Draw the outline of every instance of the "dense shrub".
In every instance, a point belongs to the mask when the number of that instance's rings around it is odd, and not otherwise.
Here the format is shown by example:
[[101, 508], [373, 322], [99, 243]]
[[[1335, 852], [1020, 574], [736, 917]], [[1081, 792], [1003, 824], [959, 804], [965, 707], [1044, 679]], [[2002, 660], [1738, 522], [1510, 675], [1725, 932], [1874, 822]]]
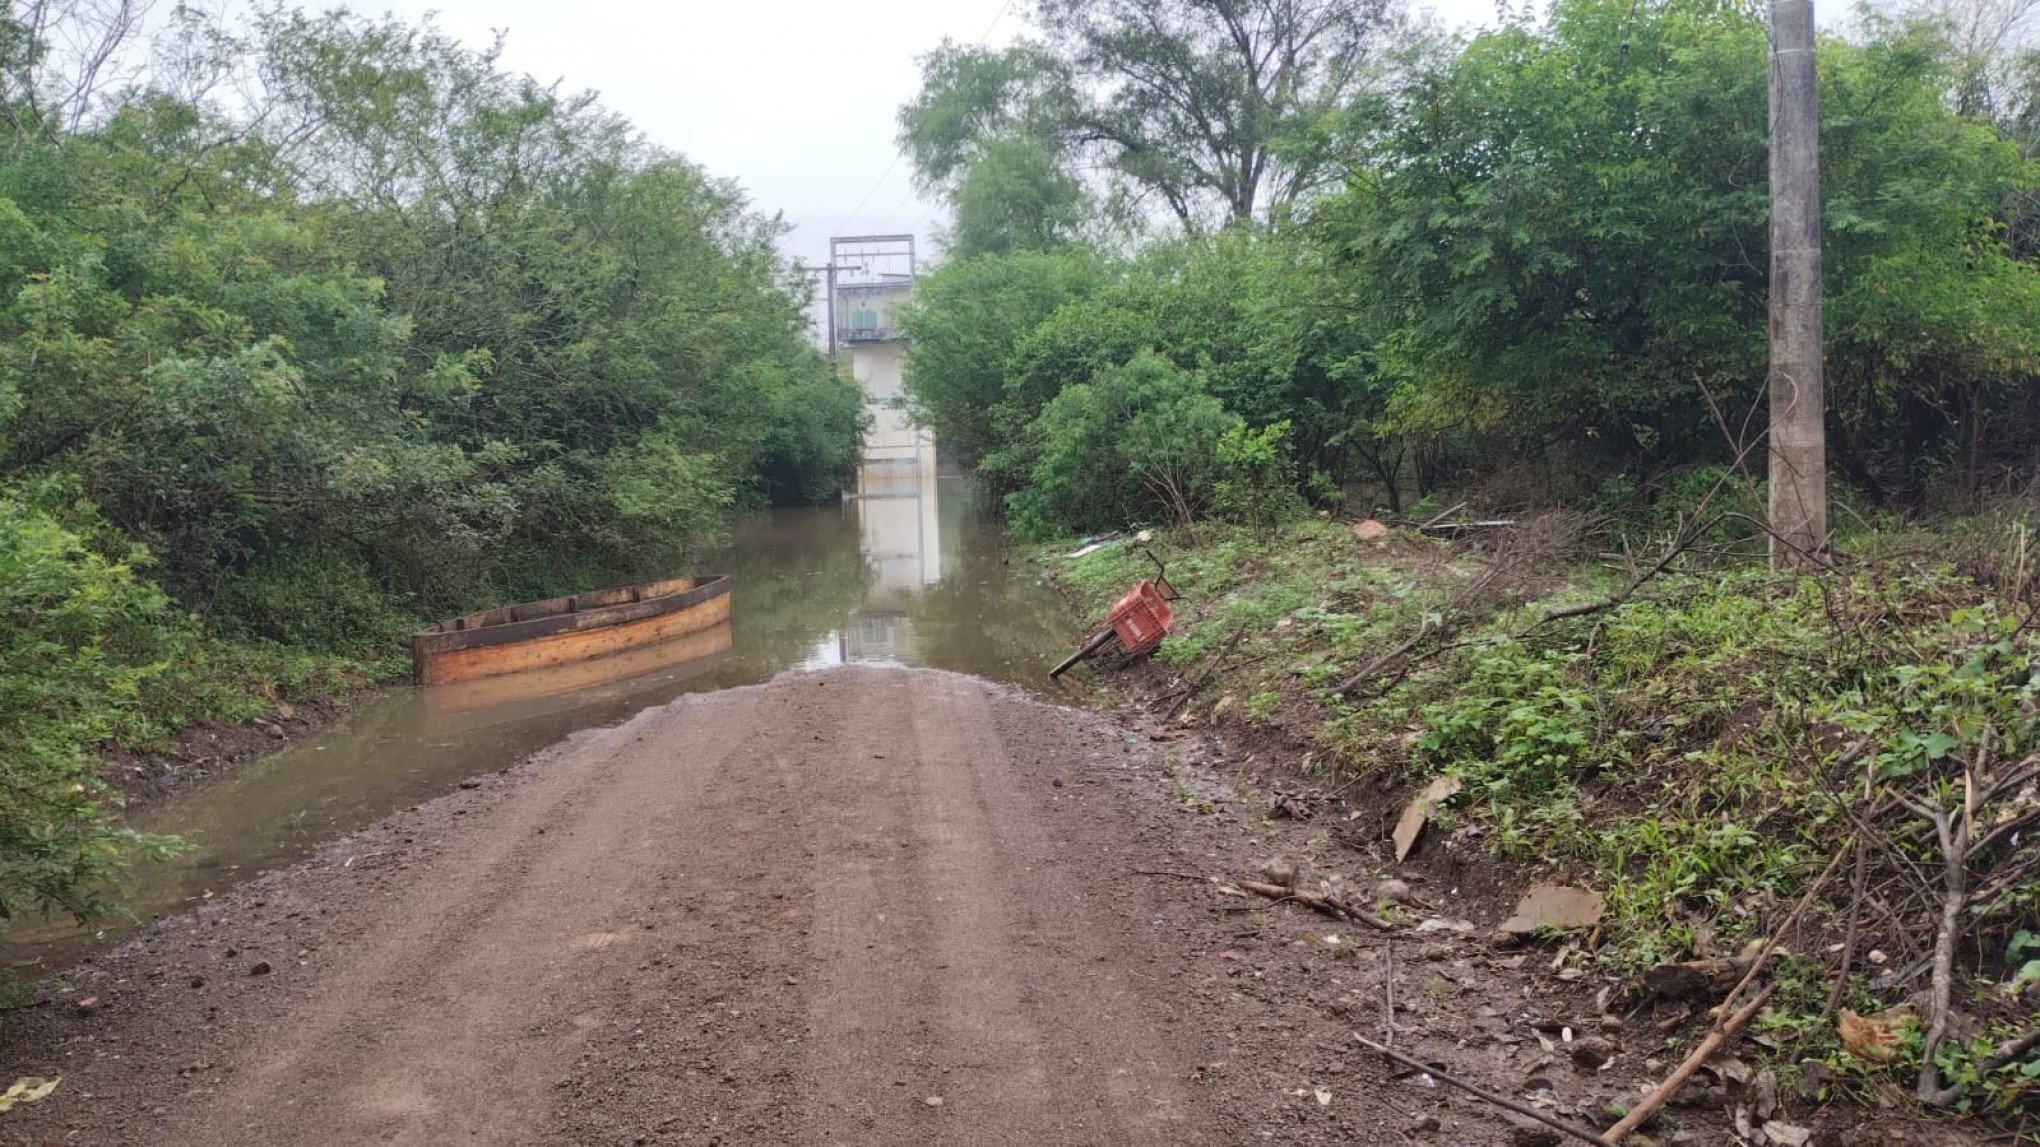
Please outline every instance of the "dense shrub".
[[[264, 7], [231, 24], [182, 7], [163, 28], [152, 64], [117, 93], [61, 71], [81, 43], [140, 60], [131, 25], [87, 5], [39, 9], [31, 30], [0, 0], [0, 490], [63, 493], [6, 501], [0, 573], [0, 803], [0, 911], [35, 906], [87, 913], [119, 850], [86, 759], [99, 741], [155, 739], [189, 720], [250, 718], [274, 699], [390, 673], [401, 633], [427, 616], [687, 570], [741, 506], [832, 496], [857, 458], [863, 399], [805, 337], [805, 286], [776, 250], [782, 224], [753, 210], [736, 187], [647, 142], [591, 98], [532, 82], [427, 26]], [[127, 645], [153, 637], [180, 642], [178, 656]], [[128, 558], [147, 548], [146, 580]]]
[[[1049, 435], [1036, 422], [1060, 394], [1151, 351], [1187, 372], [1253, 432], [1287, 422], [1293, 492], [1319, 500], [1338, 488], [1393, 511], [1442, 489], [1516, 502], [1586, 499], [1613, 484], [1646, 490], [1677, 470], [1762, 458], [1767, 262], [1765, 25], [1760, 10], [1697, 0], [1563, 0], [1546, 15], [1511, 18], [1462, 42], [1421, 44], [1386, 92], [1354, 100], [1344, 185], [1278, 218], [1100, 251], [969, 259], [938, 272], [922, 302], [907, 381], [923, 416], [1000, 487], [1029, 484]], [[1830, 430], [1836, 476], [1876, 505], [1911, 509], [2019, 489], [2034, 478], [2034, 379], [2040, 376], [2040, 267], [2034, 263], [2032, 193], [2040, 178], [2027, 88], [1992, 103], [1963, 94], [1975, 64], [1938, 27], [1867, 17], [1854, 39], [1826, 38], [1820, 54]], [[931, 66], [928, 89], [903, 122], [952, 94], [953, 74]], [[1064, 289], [1040, 272], [1047, 265], [1085, 267], [1084, 283]], [[1068, 515], [1097, 525], [1095, 506]]]
[[1016, 522], [1023, 530], [1038, 534], [1111, 527], [1131, 521], [1192, 523], [1208, 509], [1220, 474], [1219, 443], [1241, 423], [1207, 392], [1196, 375], [1181, 370], [1151, 352], [1141, 352], [1119, 369], [1101, 373], [1093, 382], [1069, 386], [1051, 401], [1034, 424], [1039, 449], [1030, 482], [1010, 499]]
[[107, 790], [95, 774], [93, 750], [134, 713], [141, 684], [181, 651], [190, 634], [163, 593], [136, 575], [131, 562], [106, 559], [47, 514], [0, 491], [0, 917], [11, 918], [28, 911], [66, 912], [83, 921], [107, 909], [99, 894], [136, 848], [160, 848], [162, 843], [114, 828], [106, 817]]

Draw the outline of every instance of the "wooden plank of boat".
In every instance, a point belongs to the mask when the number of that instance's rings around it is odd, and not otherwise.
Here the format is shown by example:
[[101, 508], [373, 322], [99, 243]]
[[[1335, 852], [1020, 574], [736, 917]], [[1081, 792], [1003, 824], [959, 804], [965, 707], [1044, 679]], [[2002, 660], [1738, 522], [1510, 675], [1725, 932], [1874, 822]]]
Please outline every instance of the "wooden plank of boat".
[[414, 682], [425, 687], [574, 663], [685, 635], [728, 621], [730, 579], [724, 574], [674, 579], [500, 608], [445, 621], [412, 636]]
[[542, 704], [551, 699], [572, 696], [579, 703], [599, 702], [602, 698], [687, 678], [710, 671], [724, 661], [732, 646], [732, 629], [727, 622], [699, 631], [583, 661], [436, 686], [425, 694], [427, 710], [437, 720], [461, 713]]

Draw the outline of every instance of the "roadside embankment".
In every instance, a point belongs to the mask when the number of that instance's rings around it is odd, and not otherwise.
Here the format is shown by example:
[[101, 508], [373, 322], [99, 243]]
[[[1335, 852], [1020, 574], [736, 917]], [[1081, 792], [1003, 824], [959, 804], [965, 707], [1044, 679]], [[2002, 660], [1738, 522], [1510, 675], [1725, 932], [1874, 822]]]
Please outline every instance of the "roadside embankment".
[[[1272, 815], [1309, 815], [1332, 793], [1363, 808], [1324, 834], [1398, 872], [1482, 873], [1508, 897], [1535, 881], [1586, 886], [1605, 899], [1597, 923], [1548, 939], [1549, 974], [1596, 986], [1625, 1016], [1670, 1035], [1653, 1057], [1675, 1064], [1705, 1012], [1768, 946], [1756, 979], [1775, 990], [1738, 1055], [1765, 1066], [1767, 1090], [1787, 1086], [1801, 1112], [1836, 1099], [2028, 1118], [2040, 1100], [2040, 1057], [2030, 1031], [2040, 1002], [2040, 693], [2026, 535], [2009, 531], [2002, 547], [1869, 540], [1834, 573], [1782, 578], [1742, 563], [1584, 555], [1577, 529], [1551, 516], [1447, 538], [1374, 524], [1310, 520], [1263, 532], [1213, 527], [1165, 535], [1153, 547], [1180, 593], [1177, 631], [1149, 663], [1110, 678], [1121, 694], [1177, 728], [1214, 731], [1269, 793]], [[1042, 557], [1091, 617], [1153, 568], [1135, 545], [1121, 541], [1072, 558], [1065, 546]], [[1410, 803], [1424, 790], [1439, 796], [1406, 862], [1395, 855]], [[1696, 970], [1714, 973], [1691, 1000], [1670, 1000], [1661, 989]]]

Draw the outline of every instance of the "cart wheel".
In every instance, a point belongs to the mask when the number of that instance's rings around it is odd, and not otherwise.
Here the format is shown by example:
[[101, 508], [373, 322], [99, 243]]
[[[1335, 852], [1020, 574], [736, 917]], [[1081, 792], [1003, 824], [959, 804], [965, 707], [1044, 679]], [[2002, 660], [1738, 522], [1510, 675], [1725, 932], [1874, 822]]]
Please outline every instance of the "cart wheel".
[[1080, 661], [1085, 660], [1116, 641], [1116, 632], [1109, 627], [1087, 640], [1076, 652], [1054, 667], [1049, 674], [1052, 679], [1057, 678]]

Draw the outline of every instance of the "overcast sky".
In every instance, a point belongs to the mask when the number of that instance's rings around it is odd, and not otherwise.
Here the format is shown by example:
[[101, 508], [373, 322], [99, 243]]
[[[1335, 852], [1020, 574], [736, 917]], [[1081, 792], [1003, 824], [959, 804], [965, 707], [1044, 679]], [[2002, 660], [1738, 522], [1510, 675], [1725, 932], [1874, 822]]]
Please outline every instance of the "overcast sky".
[[[914, 231], [926, 245], [944, 221], [936, 205], [919, 200], [894, 146], [894, 114], [919, 86], [916, 59], [945, 39], [1002, 44], [1025, 32], [1030, 0], [673, 0], [576, 0], [343, 0], [342, 5], [372, 12], [385, 8], [413, 22], [433, 12], [439, 27], [477, 46], [486, 44], [496, 28], [508, 32], [505, 66], [570, 88], [598, 90], [606, 104], [634, 121], [654, 143], [685, 154], [717, 176], [735, 178], [762, 210], [781, 212], [796, 229], [783, 243], [788, 255], [820, 263], [831, 235]], [[1492, 20], [1494, 0], [1439, 0], [1433, 5], [1446, 23], [1461, 26]]]

